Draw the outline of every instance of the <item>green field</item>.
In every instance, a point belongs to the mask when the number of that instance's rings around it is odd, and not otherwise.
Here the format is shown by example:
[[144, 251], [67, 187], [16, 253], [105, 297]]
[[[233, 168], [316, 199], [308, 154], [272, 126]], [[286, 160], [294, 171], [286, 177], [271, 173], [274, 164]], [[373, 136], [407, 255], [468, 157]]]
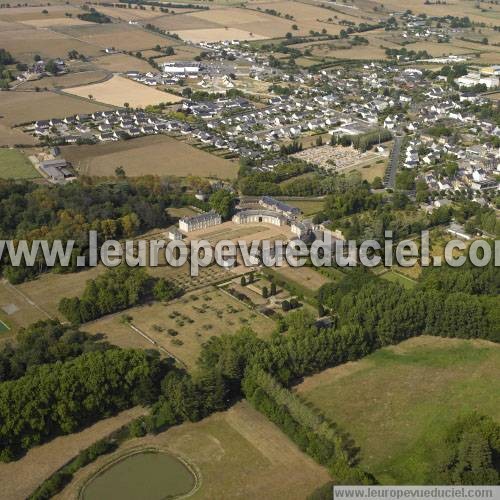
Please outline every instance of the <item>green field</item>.
[[486, 342], [439, 338], [423, 336], [406, 341], [396, 346], [382, 349], [360, 361], [333, 368], [306, 379], [296, 390], [352, 436], [360, 449], [361, 465], [370, 472], [383, 484], [425, 484], [435, 450], [439, 449], [444, 430], [459, 416], [475, 410], [500, 422], [500, 345]]
[[12, 149], [0, 149], [0, 179], [7, 179], [11, 178], [18, 179], [32, 179], [40, 177], [40, 176], [27, 158], [19, 151]]
[[407, 289], [411, 289], [416, 285], [415, 281], [401, 274], [397, 273], [393, 271], [389, 271], [380, 275], [380, 278], [384, 279], [384, 280], [400, 284], [402, 286]]

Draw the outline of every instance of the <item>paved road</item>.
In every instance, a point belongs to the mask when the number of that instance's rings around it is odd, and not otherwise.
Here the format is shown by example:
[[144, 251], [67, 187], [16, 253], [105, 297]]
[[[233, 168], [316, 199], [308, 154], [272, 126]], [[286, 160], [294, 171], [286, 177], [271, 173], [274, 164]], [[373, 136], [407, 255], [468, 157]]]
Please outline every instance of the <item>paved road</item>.
[[404, 136], [396, 135], [394, 141], [394, 143], [389, 162], [389, 168], [386, 174], [384, 181], [386, 187], [394, 189], [396, 180], [396, 175], [401, 151], [401, 147]]

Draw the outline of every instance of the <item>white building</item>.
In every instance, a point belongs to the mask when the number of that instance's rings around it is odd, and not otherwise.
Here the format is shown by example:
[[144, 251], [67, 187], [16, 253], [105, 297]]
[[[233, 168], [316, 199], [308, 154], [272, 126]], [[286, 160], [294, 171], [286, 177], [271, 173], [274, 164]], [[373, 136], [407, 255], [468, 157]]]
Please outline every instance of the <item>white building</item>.
[[288, 221], [285, 216], [273, 211], [269, 210], [244, 210], [233, 216], [232, 221], [237, 224], [262, 223], [272, 224], [278, 226], [282, 226], [286, 225]]
[[199, 73], [201, 68], [201, 64], [197, 62], [179, 62], [166, 62], [162, 64], [163, 73], [170, 74], [195, 75]]
[[222, 219], [220, 215], [215, 212], [211, 211], [203, 214], [188, 217], [184, 217], [179, 220], [179, 229], [185, 233], [207, 228], [222, 224]]

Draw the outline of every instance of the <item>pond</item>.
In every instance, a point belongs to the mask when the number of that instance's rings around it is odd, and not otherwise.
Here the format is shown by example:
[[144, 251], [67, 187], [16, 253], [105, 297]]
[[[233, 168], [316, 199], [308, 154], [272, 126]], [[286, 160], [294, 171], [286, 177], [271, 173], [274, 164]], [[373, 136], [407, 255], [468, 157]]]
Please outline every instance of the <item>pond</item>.
[[159, 500], [167, 498], [174, 498], [188, 493], [195, 487], [196, 479], [194, 475], [185, 464], [175, 457], [167, 453], [152, 451], [145, 451], [130, 455], [115, 463], [91, 480], [85, 487], [82, 494], [83, 500]]

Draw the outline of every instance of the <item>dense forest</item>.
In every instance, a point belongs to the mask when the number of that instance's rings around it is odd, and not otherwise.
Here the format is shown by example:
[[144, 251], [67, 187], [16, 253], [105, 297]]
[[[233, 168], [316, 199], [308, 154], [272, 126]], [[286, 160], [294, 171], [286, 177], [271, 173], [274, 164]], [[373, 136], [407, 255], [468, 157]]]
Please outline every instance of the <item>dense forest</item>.
[[[0, 239], [28, 240], [45, 239], [50, 242], [59, 239], [64, 241], [75, 240], [74, 255], [71, 266], [62, 269], [55, 267], [56, 271], [72, 272], [76, 270], [76, 255], [88, 255], [88, 230], [97, 230], [99, 242], [109, 239], [129, 238], [155, 227], [164, 227], [171, 222], [166, 211], [169, 206], [182, 203], [182, 198], [168, 182], [153, 177], [135, 180], [124, 180], [94, 184], [85, 181], [53, 186], [44, 186], [26, 182], [0, 181]], [[31, 278], [47, 269], [41, 258], [36, 267], [10, 267], [8, 257], [4, 254], [0, 269], [5, 277], [15, 284]]]
[[0, 460], [7, 461], [13, 459], [21, 453], [53, 436], [75, 432], [80, 428], [119, 411], [135, 405], [151, 403], [156, 397], [162, 370], [158, 357], [142, 351], [111, 349], [100, 352], [89, 352], [69, 361], [59, 362], [33, 367], [20, 378], [0, 384]]

